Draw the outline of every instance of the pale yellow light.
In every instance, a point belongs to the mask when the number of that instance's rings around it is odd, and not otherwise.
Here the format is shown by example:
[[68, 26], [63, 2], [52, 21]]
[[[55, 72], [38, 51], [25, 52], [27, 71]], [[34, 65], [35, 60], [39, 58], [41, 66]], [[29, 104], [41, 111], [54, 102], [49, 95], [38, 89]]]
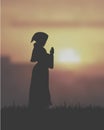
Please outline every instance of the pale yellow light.
[[81, 59], [79, 55], [75, 49], [71, 48], [69, 49], [64, 49], [60, 50], [58, 56], [59, 54], [58, 58], [58, 61], [64, 63], [72, 63], [70, 64], [75, 63], [80, 63], [81, 61]]

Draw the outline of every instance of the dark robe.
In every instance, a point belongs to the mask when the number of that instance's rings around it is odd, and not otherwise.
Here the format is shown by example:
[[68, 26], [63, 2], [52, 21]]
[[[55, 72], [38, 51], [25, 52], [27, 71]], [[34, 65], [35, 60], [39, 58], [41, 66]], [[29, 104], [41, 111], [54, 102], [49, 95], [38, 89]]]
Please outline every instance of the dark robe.
[[32, 73], [31, 83], [30, 87], [29, 100], [29, 107], [34, 108], [44, 108], [50, 106], [51, 104], [50, 94], [49, 89], [49, 72], [48, 68], [53, 68], [53, 54], [47, 54], [46, 50], [44, 48], [37, 45], [34, 45], [34, 48], [32, 54], [31, 60], [32, 62], [36, 62], [37, 60], [37, 64], [34, 67]]

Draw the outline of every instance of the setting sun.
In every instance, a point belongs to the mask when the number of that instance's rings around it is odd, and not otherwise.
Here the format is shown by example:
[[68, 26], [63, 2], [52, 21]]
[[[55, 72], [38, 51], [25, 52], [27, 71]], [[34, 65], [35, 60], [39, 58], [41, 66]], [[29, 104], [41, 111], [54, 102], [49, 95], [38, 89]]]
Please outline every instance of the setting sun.
[[81, 60], [79, 55], [77, 51], [75, 49], [71, 48], [67, 49], [65, 49], [60, 51], [59, 54], [59, 59], [58, 57], [59, 62], [66, 63], [80, 63]]

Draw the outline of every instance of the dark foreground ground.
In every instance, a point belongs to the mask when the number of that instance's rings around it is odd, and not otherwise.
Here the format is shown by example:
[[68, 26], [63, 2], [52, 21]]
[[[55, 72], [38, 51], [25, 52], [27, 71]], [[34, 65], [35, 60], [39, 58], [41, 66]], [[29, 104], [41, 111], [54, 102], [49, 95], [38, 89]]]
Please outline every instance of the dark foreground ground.
[[104, 130], [104, 108], [94, 107], [88, 107], [84, 108], [78, 107], [63, 107], [55, 108], [44, 110], [29, 110], [28, 108], [24, 107], [8, 107], [1, 109], [1, 130]]

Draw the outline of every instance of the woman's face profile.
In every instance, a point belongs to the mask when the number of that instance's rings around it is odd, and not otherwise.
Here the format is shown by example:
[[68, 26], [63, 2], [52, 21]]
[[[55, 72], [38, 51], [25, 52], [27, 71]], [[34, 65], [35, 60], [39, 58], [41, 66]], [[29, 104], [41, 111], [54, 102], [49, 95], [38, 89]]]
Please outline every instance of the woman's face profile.
[[44, 47], [46, 43], [47, 39], [41, 39], [37, 41], [36, 41], [39, 46]]

